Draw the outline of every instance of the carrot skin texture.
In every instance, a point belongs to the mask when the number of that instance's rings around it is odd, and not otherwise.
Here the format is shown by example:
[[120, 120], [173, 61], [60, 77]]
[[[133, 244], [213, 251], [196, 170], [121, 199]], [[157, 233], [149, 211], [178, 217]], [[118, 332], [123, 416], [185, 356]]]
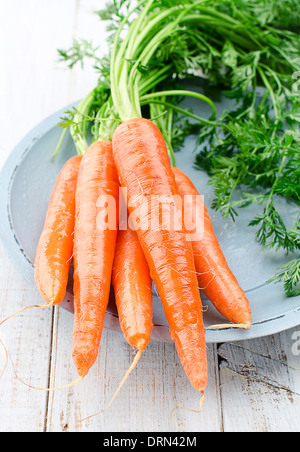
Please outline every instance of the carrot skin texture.
[[[190, 179], [178, 168], [173, 168], [177, 186], [179, 193], [182, 197], [187, 196], [193, 196], [193, 203], [197, 196], [203, 208], [197, 210], [197, 214], [195, 208], [193, 211], [189, 210], [190, 204], [186, 207], [185, 214], [193, 217], [193, 223], [197, 222], [204, 225], [204, 234], [196, 240], [192, 242], [194, 254], [196, 271], [198, 272], [198, 280], [203, 292], [221, 314], [229, 321], [238, 324], [251, 324], [252, 320], [252, 316], [251, 307], [246, 295], [229, 267], [218, 240], [215, 233], [211, 218], [202, 198]], [[195, 214], [199, 216], [195, 218]]]
[[[170, 328], [170, 333], [175, 343], [180, 360], [191, 383], [198, 391], [204, 392], [207, 382], [207, 361], [202, 306], [195, 269], [191, 244], [187, 242], [184, 231], [168, 231], [160, 227], [153, 230], [150, 225], [149, 229], [143, 228], [137, 229], [138, 237], [150, 269], [152, 279], [156, 284]], [[165, 142], [159, 129], [150, 121], [140, 118], [127, 121], [118, 127], [113, 138], [113, 151], [121, 185], [128, 189], [128, 199], [137, 199], [141, 212], [153, 202], [152, 197], [164, 196], [177, 197], [178, 193]], [[132, 215], [137, 207], [129, 204], [129, 211]], [[152, 210], [147, 215], [151, 225]]]
[[152, 281], [149, 268], [139, 241], [136, 232], [128, 227], [126, 230], [119, 230], [118, 234], [113, 271], [113, 284], [115, 295], [116, 304], [122, 331], [128, 343], [133, 347], [141, 351], [145, 350], [151, 338], [151, 333], [153, 326], [152, 318], [153, 314], [152, 309]]
[[[117, 235], [118, 219], [119, 186], [117, 174], [113, 159], [111, 141], [101, 141], [91, 145], [83, 157], [79, 173], [76, 194], [76, 205], [74, 247], [74, 314], [73, 337], [73, 359], [79, 375], [85, 377], [97, 358], [110, 291], [113, 261]], [[104, 206], [107, 210], [107, 215], [116, 218], [115, 228], [105, 228], [98, 220], [102, 215]], [[106, 207], [106, 199], [114, 202], [108, 202]]]
[[73, 240], [75, 217], [75, 197], [78, 174], [82, 156], [75, 156], [66, 162], [58, 176], [50, 199], [44, 226], [39, 242], [35, 259], [35, 281], [40, 293], [48, 305], [57, 305], [61, 303], [65, 297], [68, 281], [73, 252]]

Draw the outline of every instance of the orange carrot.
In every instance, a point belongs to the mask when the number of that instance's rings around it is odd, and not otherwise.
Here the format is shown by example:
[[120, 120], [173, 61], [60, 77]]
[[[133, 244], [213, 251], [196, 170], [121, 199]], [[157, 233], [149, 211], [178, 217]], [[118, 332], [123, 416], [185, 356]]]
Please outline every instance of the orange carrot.
[[58, 176], [50, 201], [44, 226], [38, 245], [35, 261], [35, 276], [36, 284], [42, 296], [49, 306], [61, 303], [65, 297], [73, 251], [73, 239], [75, 216], [75, 194], [79, 169], [82, 157], [80, 156], [75, 156], [66, 163]]
[[127, 230], [119, 230], [118, 234], [113, 271], [113, 283], [117, 308], [120, 321], [121, 328], [128, 343], [133, 347], [141, 351], [145, 350], [150, 340], [153, 325], [152, 320], [152, 281], [149, 268], [142, 249], [139, 242], [136, 232], [132, 230], [128, 226]]
[[[113, 149], [115, 161], [122, 187], [128, 189], [129, 211], [131, 215], [135, 214], [136, 208], [140, 213], [139, 223], [146, 225], [149, 219], [149, 228], [141, 227], [136, 230], [153, 279], [156, 284], [170, 327], [170, 333], [175, 343], [179, 357], [187, 375], [194, 387], [203, 394], [207, 383], [207, 361], [202, 309], [191, 244], [186, 239], [185, 231], [172, 231], [165, 229], [161, 217], [159, 217], [157, 227], [151, 228], [153, 210], [148, 208], [160, 196], [172, 198], [179, 197], [169, 158], [166, 144], [160, 131], [153, 123], [145, 119], [138, 118], [129, 120], [120, 125], [115, 132], [113, 138]], [[175, 210], [180, 208], [175, 204]], [[132, 204], [135, 199], [136, 205]]]
[[[113, 262], [117, 235], [118, 223], [119, 183], [113, 158], [111, 141], [100, 141], [90, 146], [83, 157], [79, 173], [76, 194], [76, 205], [74, 247], [74, 305], [73, 348], [73, 359], [80, 376], [85, 376], [96, 360], [102, 333], [105, 315], [109, 299]], [[105, 225], [107, 219], [112, 220], [112, 224]]]
[[[204, 228], [204, 233], [192, 242], [194, 254], [196, 270], [198, 274], [198, 280], [203, 292], [221, 314], [231, 322], [243, 325], [244, 328], [251, 328], [252, 317], [250, 304], [244, 292], [229, 267], [214, 231], [213, 225], [207, 209], [197, 190], [187, 176], [179, 169], [173, 167], [177, 186], [179, 193], [182, 197], [187, 196], [192, 196], [192, 201], [185, 204], [185, 215], [193, 217], [192, 224], [203, 224]], [[197, 197], [201, 208], [197, 209], [195, 207]]]

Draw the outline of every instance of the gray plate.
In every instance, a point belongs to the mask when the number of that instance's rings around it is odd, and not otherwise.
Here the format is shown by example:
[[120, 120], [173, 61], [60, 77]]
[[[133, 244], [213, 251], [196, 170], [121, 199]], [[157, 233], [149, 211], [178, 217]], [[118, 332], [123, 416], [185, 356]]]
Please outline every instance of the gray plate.
[[[15, 266], [28, 283], [35, 287], [33, 263], [37, 245], [44, 221], [49, 198], [57, 175], [66, 160], [76, 153], [70, 136], [67, 136], [57, 158], [53, 160], [52, 155], [62, 131], [55, 126], [66, 110], [65, 108], [45, 120], [30, 132], [12, 152], [0, 174], [0, 210], [1, 214], [0, 233], [4, 248]], [[300, 325], [300, 297], [289, 299], [285, 298], [282, 285], [266, 284], [267, 280], [276, 273], [276, 269], [287, 261], [287, 257], [279, 253], [262, 251], [254, 239], [254, 230], [247, 225], [256, 212], [250, 209], [241, 210], [237, 223], [221, 218], [219, 213], [211, 211], [216, 233], [219, 239], [229, 264], [249, 298], [253, 312], [253, 328], [248, 331], [241, 331], [233, 328], [207, 332], [207, 343], [213, 343], [247, 339], [269, 335]], [[207, 185], [208, 178], [206, 174], [193, 168], [195, 140], [191, 137], [187, 141], [184, 150], [177, 154], [177, 165], [188, 174], [204, 197], [207, 207], [211, 205], [213, 194], [211, 187]], [[154, 294], [154, 327], [152, 336], [154, 340], [170, 341], [168, 325], [159, 299]], [[224, 323], [224, 319], [219, 315], [207, 299], [203, 295], [203, 304], [209, 308], [205, 313], [205, 326]], [[109, 305], [105, 321], [105, 327], [120, 332], [119, 323], [113, 297]], [[296, 207], [279, 199], [281, 213], [288, 219], [296, 214]], [[74, 306], [71, 283], [62, 306], [72, 312]], [[200, 106], [193, 99], [189, 104], [193, 104], [199, 114], [208, 117], [209, 111], [204, 104]], [[220, 109], [231, 107], [223, 100], [219, 105]]]

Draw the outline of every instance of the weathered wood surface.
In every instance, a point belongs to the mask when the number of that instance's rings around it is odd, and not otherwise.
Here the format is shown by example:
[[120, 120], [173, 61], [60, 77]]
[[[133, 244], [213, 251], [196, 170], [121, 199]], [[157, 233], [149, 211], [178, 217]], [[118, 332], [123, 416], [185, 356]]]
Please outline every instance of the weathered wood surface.
[[[71, 357], [72, 315], [56, 307], [52, 310], [29, 309], [0, 327], [0, 338], [5, 344], [11, 357], [1, 381], [0, 412], [0, 431], [5, 432], [85, 432], [97, 431], [110, 432], [170, 432], [175, 431], [224, 432], [243, 432], [300, 431], [300, 346], [298, 342], [300, 335], [297, 329], [266, 338], [241, 343], [208, 345], [210, 383], [207, 390], [205, 407], [200, 415], [183, 409], [172, 410], [178, 404], [197, 410], [200, 396], [189, 386], [172, 344], [152, 342], [111, 409], [82, 423], [81, 419], [103, 409], [107, 405], [133, 358], [132, 352], [120, 333], [104, 331], [97, 363], [84, 381], [70, 389], [53, 393], [29, 388], [17, 379], [16, 374], [28, 384], [40, 387], [61, 386], [77, 378]], [[11, 0], [1, 3], [0, 28], [0, 122], [1, 126], [0, 161], [1, 166], [11, 150], [30, 129], [47, 116], [64, 106], [84, 96], [93, 86], [97, 77], [91, 67], [82, 72], [78, 67], [71, 72], [63, 70], [57, 63], [56, 49], [70, 46], [74, 37], [81, 37], [99, 42], [106, 32], [93, 12], [103, 6], [104, 0]], [[0, 319], [4, 318], [18, 309], [41, 301], [34, 291], [21, 279], [0, 247]], [[4, 366], [6, 358], [4, 350], [0, 347], [0, 370]]]

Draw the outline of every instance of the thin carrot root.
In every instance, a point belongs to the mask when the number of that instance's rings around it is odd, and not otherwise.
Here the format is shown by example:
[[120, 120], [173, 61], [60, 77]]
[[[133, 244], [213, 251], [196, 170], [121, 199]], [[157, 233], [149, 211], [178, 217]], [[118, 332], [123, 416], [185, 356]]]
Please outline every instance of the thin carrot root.
[[0, 376], [0, 380], [2, 377], [3, 376], [8, 364], [8, 357], [9, 357], [7, 349], [2, 340], [0, 338], [0, 342], [4, 350], [5, 350], [6, 358], [5, 364]]
[[138, 363], [140, 359], [142, 354], [142, 350], [139, 350], [132, 364], [126, 373], [125, 376], [120, 384], [118, 388], [107, 407], [102, 410], [99, 412], [89, 416], [82, 419], [81, 420], [80, 422], [83, 422], [93, 417], [95, 417], [103, 413], [109, 409], [118, 395], [133, 370], [134, 370]]
[[249, 321], [248, 323], [234, 324], [220, 324], [212, 325], [206, 328], [205, 331], [206, 331], [210, 329], [215, 329], [232, 328], [243, 329], [247, 330], [251, 328], [252, 325]]
[[[0, 378], [1, 379], [3, 375], [8, 364], [8, 362], [9, 358], [10, 358], [15, 376], [18, 380], [26, 386], [32, 389], [39, 390], [47, 391], [50, 392], [60, 390], [67, 389], [74, 386], [82, 381], [84, 377], [82, 376], [77, 379], [69, 384], [60, 387], [54, 388], [46, 388], [36, 387], [27, 383], [19, 377], [15, 369], [14, 364], [12, 358], [9, 353], [1, 338], [0, 337], [0, 342], [4, 349], [6, 354], [6, 360], [4, 368], [1, 373]], [[40, 306], [44, 308], [44, 305]]]
[[203, 392], [200, 399], [200, 411], [198, 412], [202, 412], [203, 407], [205, 402], [205, 395]]
[[51, 302], [50, 304], [40, 305], [33, 305], [27, 306], [17, 311], [13, 314], [12, 314], [0, 322], [0, 327], [6, 322], [12, 318], [28, 309], [33, 308], [49, 308], [54, 306]]
[[180, 408], [193, 413], [199, 414], [202, 412], [205, 401], [205, 395], [203, 391], [201, 394], [199, 406], [199, 410], [192, 409], [180, 404], [176, 405], [171, 412], [170, 418], [172, 423], [175, 427], [175, 428], [179, 430], [181, 428], [187, 427], [189, 425], [182, 425], [180, 426], [174, 423], [172, 419], [174, 411]]
[[76, 380], [66, 385], [60, 387], [52, 388], [48, 388], [36, 387], [31, 385], [27, 383], [23, 380], [15, 373], [17, 379], [22, 383], [28, 387], [32, 389], [50, 392], [59, 391], [57, 390], [62, 390], [70, 388], [74, 386], [82, 381], [84, 377], [82, 376], [80, 377]]

